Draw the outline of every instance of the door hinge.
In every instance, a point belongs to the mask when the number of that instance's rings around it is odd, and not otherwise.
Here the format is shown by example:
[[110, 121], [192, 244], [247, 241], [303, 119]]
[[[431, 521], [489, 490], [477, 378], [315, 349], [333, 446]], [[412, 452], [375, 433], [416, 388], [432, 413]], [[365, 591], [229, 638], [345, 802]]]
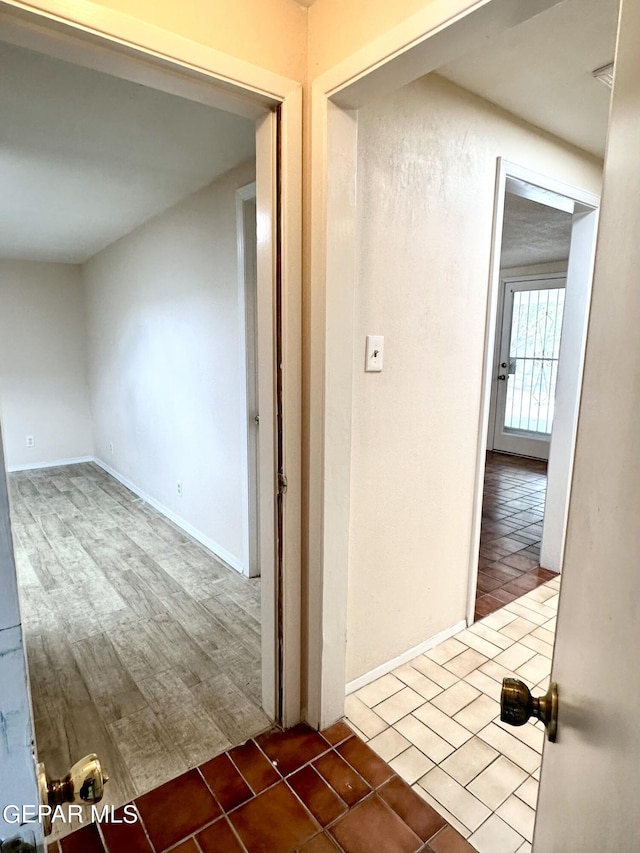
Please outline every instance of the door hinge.
[[283, 495], [287, 492], [288, 484], [287, 478], [283, 471], [278, 471], [278, 494]]

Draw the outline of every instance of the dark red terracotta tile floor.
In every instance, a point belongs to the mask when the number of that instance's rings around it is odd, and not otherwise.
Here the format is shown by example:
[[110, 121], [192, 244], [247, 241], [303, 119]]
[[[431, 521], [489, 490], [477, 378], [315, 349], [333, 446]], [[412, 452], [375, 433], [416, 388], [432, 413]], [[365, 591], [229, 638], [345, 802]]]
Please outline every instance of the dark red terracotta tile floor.
[[49, 847], [50, 853], [254, 853], [446, 853], [475, 853], [474, 848], [341, 721], [320, 734], [303, 724], [285, 732], [275, 730], [256, 737], [134, 800], [140, 819], [136, 824], [88, 824]]
[[488, 451], [486, 461], [475, 617], [477, 621], [554, 577], [555, 573], [540, 567], [540, 547], [546, 490], [547, 462]]

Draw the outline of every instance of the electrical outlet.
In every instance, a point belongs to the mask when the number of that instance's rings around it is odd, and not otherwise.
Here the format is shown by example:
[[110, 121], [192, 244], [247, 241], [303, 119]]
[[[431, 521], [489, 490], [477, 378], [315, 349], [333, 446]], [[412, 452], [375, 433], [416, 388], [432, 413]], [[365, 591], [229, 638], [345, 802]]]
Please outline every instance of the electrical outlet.
[[112, 455], [114, 452], [114, 446], [113, 442], [109, 442], [109, 450]]
[[26, 444], [27, 448], [33, 448], [35, 445], [35, 441], [34, 436], [30, 435], [26, 435]]
[[177, 493], [178, 497], [182, 497], [183, 493], [182, 481], [177, 481]]

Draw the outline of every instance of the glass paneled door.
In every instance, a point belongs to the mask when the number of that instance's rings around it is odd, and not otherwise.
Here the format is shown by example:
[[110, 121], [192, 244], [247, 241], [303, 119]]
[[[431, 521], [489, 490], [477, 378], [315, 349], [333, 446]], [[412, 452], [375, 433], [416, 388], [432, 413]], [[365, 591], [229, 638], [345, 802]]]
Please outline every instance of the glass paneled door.
[[542, 279], [519, 281], [505, 280], [497, 382], [494, 450], [547, 459], [553, 420], [565, 294], [565, 278], [556, 277]]

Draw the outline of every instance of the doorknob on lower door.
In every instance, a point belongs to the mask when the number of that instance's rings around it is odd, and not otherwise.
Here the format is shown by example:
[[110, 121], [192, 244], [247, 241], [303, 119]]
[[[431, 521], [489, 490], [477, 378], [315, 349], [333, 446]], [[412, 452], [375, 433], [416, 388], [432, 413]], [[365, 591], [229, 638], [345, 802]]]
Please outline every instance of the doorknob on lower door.
[[[37, 767], [37, 774], [41, 800], [41, 804], [53, 808], [66, 803], [83, 804], [93, 804], [98, 802], [102, 799], [104, 792], [104, 786], [109, 778], [96, 754], [89, 754], [74, 764], [64, 778], [57, 780], [48, 779], [44, 764], [40, 763]], [[50, 817], [42, 822], [45, 834], [49, 835], [51, 831], [51, 822]]]
[[500, 705], [500, 720], [514, 726], [524, 725], [533, 716], [544, 723], [548, 740], [555, 743], [557, 733], [558, 689], [555, 683], [551, 684], [546, 695], [539, 697], [532, 697], [530, 690], [522, 681], [512, 678], [504, 678], [501, 694]]

